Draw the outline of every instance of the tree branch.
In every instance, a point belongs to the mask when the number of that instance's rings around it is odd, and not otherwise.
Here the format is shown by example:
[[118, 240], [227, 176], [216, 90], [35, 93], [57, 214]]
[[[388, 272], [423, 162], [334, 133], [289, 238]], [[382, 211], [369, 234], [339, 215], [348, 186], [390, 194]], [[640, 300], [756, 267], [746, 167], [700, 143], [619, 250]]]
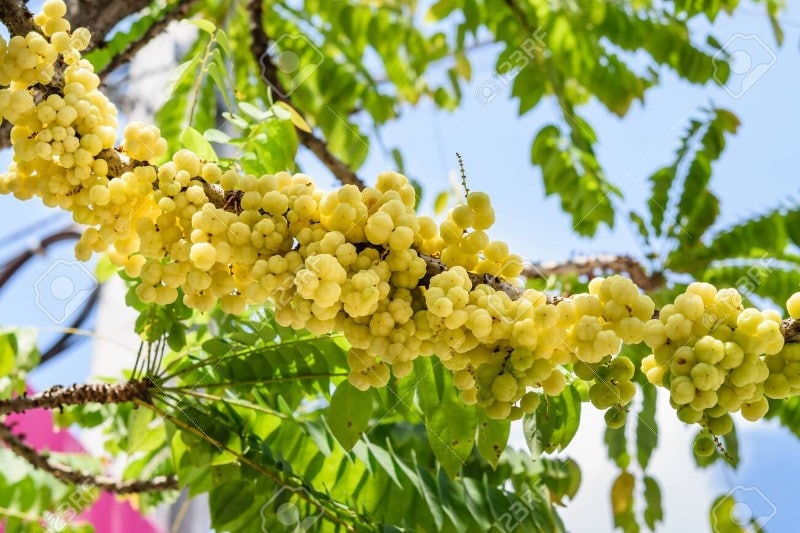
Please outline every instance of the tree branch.
[[87, 27], [92, 32], [92, 40], [90, 46], [94, 47], [104, 40], [107, 33], [123, 19], [145, 8], [150, 4], [152, 0], [130, 0], [108, 1], [86, 0], [66, 0], [68, 11], [67, 17], [74, 27]]
[[[130, 43], [126, 49], [112, 58], [112, 60], [97, 75], [102, 79], [118, 68], [127, 63], [146, 45], [154, 38], [164, 31], [171, 22], [187, 16], [192, 4], [197, 0], [178, 0], [169, 11], [166, 12], [162, 18], [154, 22], [145, 32], [140, 38]], [[102, 47], [104, 43], [99, 43], [97, 47]]]
[[145, 400], [149, 399], [152, 382], [147, 379], [120, 383], [108, 384], [104, 383], [75, 385], [68, 387], [54, 386], [47, 390], [32, 396], [22, 396], [0, 401], [0, 415], [15, 413], [21, 413], [31, 409], [40, 408], [52, 409], [67, 405], [79, 405], [91, 403], [125, 403], [138, 399]]
[[[263, 0], [249, 0], [247, 7], [250, 17], [251, 42], [250, 47], [252, 56], [260, 67], [263, 80], [273, 88], [273, 98], [277, 101], [291, 105], [291, 101], [285, 88], [279, 78], [277, 68], [272, 58], [269, 54], [270, 39], [264, 30], [263, 21]], [[356, 185], [360, 190], [366, 186], [356, 173], [330, 151], [325, 141], [311, 133], [297, 128], [297, 133], [301, 143], [313, 153], [334, 175], [341, 183]]]
[[33, 15], [28, 9], [24, 2], [17, 0], [4, 0], [0, 2], [0, 20], [8, 29], [12, 36], [24, 36], [29, 32], [38, 30], [33, 21]]
[[177, 490], [178, 485], [176, 476], [157, 476], [148, 480], [134, 480], [126, 481], [113, 479], [106, 476], [87, 473], [70, 467], [50, 458], [48, 453], [39, 452], [25, 443], [23, 437], [15, 435], [9, 426], [4, 423], [0, 423], [0, 441], [4, 442], [11, 451], [31, 464], [35, 468], [48, 472], [58, 479], [76, 485], [90, 485], [111, 492], [119, 494], [127, 494], [154, 491]]
[[563, 262], [550, 262], [530, 263], [526, 264], [522, 275], [530, 279], [546, 278], [552, 275], [562, 276], [567, 275], [598, 275], [602, 273], [627, 273], [633, 282], [646, 291], [654, 290], [663, 286], [665, 282], [664, 274], [658, 273], [648, 274], [637, 260], [627, 255], [600, 255], [579, 257]]

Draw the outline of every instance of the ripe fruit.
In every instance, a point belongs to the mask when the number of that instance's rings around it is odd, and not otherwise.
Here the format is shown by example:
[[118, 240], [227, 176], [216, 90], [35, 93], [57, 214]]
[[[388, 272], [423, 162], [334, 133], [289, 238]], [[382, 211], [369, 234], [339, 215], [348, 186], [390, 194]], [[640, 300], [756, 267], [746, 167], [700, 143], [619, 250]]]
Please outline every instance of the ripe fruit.
[[789, 314], [791, 318], [796, 319], [800, 319], [800, 292], [796, 292], [791, 295], [787, 301], [786, 307]]

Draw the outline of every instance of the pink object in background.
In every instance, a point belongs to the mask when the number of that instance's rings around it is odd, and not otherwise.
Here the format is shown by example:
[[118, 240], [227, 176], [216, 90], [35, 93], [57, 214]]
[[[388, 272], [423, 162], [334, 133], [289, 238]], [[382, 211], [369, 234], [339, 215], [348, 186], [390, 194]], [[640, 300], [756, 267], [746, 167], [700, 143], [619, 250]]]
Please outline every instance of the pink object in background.
[[[84, 509], [74, 509], [79, 513], [77, 519], [93, 524], [97, 533], [164, 533], [144, 518], [126, 501], [119, 501], [111, 493], [103, 492], [94, 504]], [[7, 417], [7, 422], [14, 425], [15, 434], [25, 434], [25, 441], [31, 446], [37, 449], [44, 449], [57, 452], [85, 452], [83, 446], [66, 430], [56, 432], [53, 428], [52, 415], [48, 409], [34, 409], [21, 414], [12, 414]], [[0, 524], [0, 533], [4, 531]]]

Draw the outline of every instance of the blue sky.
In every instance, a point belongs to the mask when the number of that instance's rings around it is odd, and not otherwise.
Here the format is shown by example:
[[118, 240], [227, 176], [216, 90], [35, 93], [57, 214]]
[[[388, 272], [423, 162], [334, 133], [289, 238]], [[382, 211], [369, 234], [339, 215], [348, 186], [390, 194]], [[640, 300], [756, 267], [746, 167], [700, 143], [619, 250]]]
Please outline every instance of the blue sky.
[[[796, 3], [784, 13], [785, 44], [778, 50], [761, 6], [744, 5], [733, 19], [721, 17], [711, 31], [724, 44], [738, 35], [758, 37], [775, 55], [775, 62], [741, 98], [732, 98], [724, 88], [691, 86], [662, 70], [662, 85], [648, 92], [644, 105], [636, 104], [623, 120], [591, 104], [580, 110], [596, 130], [601, 141], [597, 152], [610, 180], [622, 189], [625, 198], [620, 207], [643, 210], [649, 191], [645, 178], [654, 170], [671, 162], [678, 138], [691, 118], [710, 105], [728, 108], [739, 116], [743, 125], [715, 166], [711, 189], [721, 198], [722, 208], [719, 224], [724, 225], [797, 199], [797, 128], [800, 124], [800, 106], [795, 101], [800, 91], [800, 11]], [[473, 56], [473, 82], [464, 92], [463, 106], [455, 113], [440, 112], [426, 102], [415, 109], [404, 109], [402, 117], [382, 130], [385, 144], [401, 148], [409, 174], [423, 182], [427, 193], [424, 205], [428, 209], [435, 193], [449, 186], [449, 175], [457, 170], [456, 150], [464, 156], [471, 189], [489, 192], [499, 213], [493, 235], [505, 239], [514, 251], [531, 260], [559, 260], [575, 253], [639, 253], [639, 243], [622, 215], [613, 230], [603, 229], [591, 240], [573, 234], [570, 217], [561, 212], [557, 198], [544, 198], [540, 174], [530, 165], [530, 145], [536, 132], [545, 124], [558, 119], [558, 109], [548, 101], [523, 117], [517, 117], [517, 102], [510, 97], [510, 87], [486, 106], [475, 99], [474, 90], [493, 75], [495, 50], [480, 49]], [[653, 462], [656, 475], [666, 487], [683, 489], [682, 494], [664, 491], [667, 532], [686, 525], [694, 531], [708, 530], [707, 513], [697, 514], [713, 497], [735, 487], [756, 488], [776, 509], [767, 526], [767, 531], [794, 531], [800, 520], [800, 510], [795, 503], [795, 480], [800, 476], [800, 443], [777, 425], [740, 423], [742, 465], [737, 472], [717, 467], [697, 475], [688, 449], [689, 435], [666, 409], [662, 409], [662, 446]], [[591, 434], [582, 428], [578, 442], [568, 449], [583, 467], [586, 481], [574, 506], [566, 511], [567, 524], [579, 531], [587, 514], [599, 531], [610, 530], [607, 495], [613, 471], [595, 464], [595, 457], [603, 457], [601, 434], [596, 418], [586, 415]], [[64, 244], [26, 268], [0, 294], [0, 324], [34, 325], [54, 330], [57, 326], [36, 303], [36, 281], [60, 258], [69, 260], [72, 244]], [[42, 368], [31, 377], [35, 387], [83, 380], [89, 370], [92, 345], [86, 344]], [[34, 200], [23, 204], [8, 196], [0, 196], [0, 238], [32, 222], [51, 218], [53, 212]], [[370, 180], [376, 173], [393, 167], [392, 159], [375, 146], [360, 174]], [[302, 153], [303, 168], [325, 186], [335, 184], [321, 166]], [[48, 228], [39, 228], [14, 246], [0, 246], [0, 260], [8, 258], [45, 230], [60, 227], [52, 221]], [[766, 515], [759, 502], [760, 494], [748, 491], [754, 510]], [[741, 38], [737, 41], [754, 55], [760, 50]], [[698, 35], [706, 35], [707, 25], [697, 24]], [[7, 165], [8, 153], [0, 154], [0, 167]]]

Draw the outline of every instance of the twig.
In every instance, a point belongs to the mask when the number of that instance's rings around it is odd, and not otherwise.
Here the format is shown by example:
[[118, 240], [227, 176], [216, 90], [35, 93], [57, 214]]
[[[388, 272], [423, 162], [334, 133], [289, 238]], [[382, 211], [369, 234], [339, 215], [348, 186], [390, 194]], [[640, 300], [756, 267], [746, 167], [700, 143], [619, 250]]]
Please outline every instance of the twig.
[[79, 405], [91, 403], [126, 403], [138, 399], [148, 400], [153, 385], [148, 379], [111, 384], [91, 384], [73, 385], [69, 387], [54, 386], [47, 390], [32, 396], [21, 396], [0, 401], [0, 415], [24, 412], [31, 409], [40, 408], [54, 409], [64, 405]]
[[87, 27], [92, 31], [92, 37], [90, 47], [94, 47], [104, 40], [107, 33], [123, 19], [145, 8], [150, 4], [152, 0], [131, 0], [109, 1], [85, 0], [66, 0], [68, 7], [67, 17], [74, 27]]
[[[247, 7], [250, 17], [250, 23], [251, 41], [250, 45], [251, 53], [261, 70], [263, 80], [273, 88], [273, 98], [277, 101], [291, 105], [291, 101], [278, 75], [277, 67], [269, 53], [270, 38], [266, 33], [263, 26], [263, 0], [249, 0]], [[355, 172], [329, 150], [326, 142], [312, 133], [296, 128], [300, 142], [314, 154], [334, 175], [342, 184], [351, 184], [363, 189], [365, 185]]]
[[599, 273], [627, 273], [633, 282], [646, 291], [654, 290], [663, 286], [665, 282], [664, 274], [658, 273], [648, 274], [637, 260], [627, 255], [600, 255], [579, 257], [564, 262], [551, 262], [529, 263], [525, 265], [522, 275], [530, 279], [544, 278], [554, 275], [591, 275]]
[[[173, 21], [186, 16], [195, 0], [180, 0], [158, 20], [151, 25], [140, 38], [130, 43], [126, 49], [115, 56], [112, 59], [97, 75], [102, 79], [118, 68], [127, 63], [146, 45], [154, 38], [164, 31], [169, 24]], [[102, 48], [105, 43], [100, 43], [97, 48]]]
[[462, 184], [464, 191], [465, 196], [469, 196], [469, 191], [467, 182], [467, 178], [465, 169], [463, 159], [460, 153], [456, 152], [457, 159], [459, 164]]
[[29, 260], [37, 254], [45, 250], [50, 246], [56, 243], [66, 240], [78, 240], [82, 233], [70, 227], [50, 235], [41, 240], [37, 246], [25, 250], [7, 262], [0, 272], [0, 289], [2, 289], [11, 277]]
[[48, 453], [39, 452], [25, 443], [20, 437], [14, 434], [9, 426], [4, 423], [0, 423], [0, 441], [4, 442], [10, 450], [36, 468], [50, 473], [59, 480], [76, 485], [90, 485], [111, 492], [119, 494], [127, 494], [154, 491], [177, 490], [178, 486], [177, 478], [173, 476], [157, 476], [148, 480], [136, 480], [126, 481], [113, 479], [106, 476], [87, 473], [70, 467], [50, 458]]

